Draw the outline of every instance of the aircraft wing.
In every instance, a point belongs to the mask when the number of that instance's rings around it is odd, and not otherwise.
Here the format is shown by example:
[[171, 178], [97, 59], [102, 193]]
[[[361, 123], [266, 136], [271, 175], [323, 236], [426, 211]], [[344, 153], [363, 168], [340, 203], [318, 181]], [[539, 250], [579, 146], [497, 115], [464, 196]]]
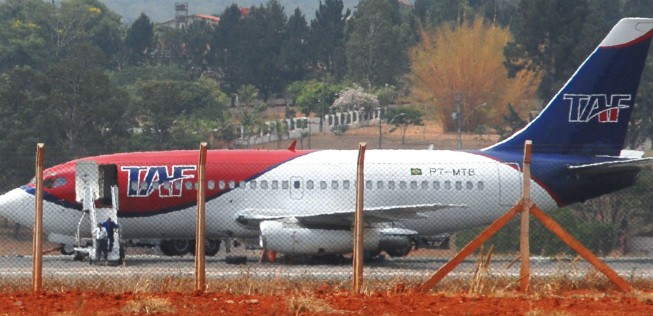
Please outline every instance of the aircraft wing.
[[[355, 209], [352, 208], [322, 212], [301, 213], [296, 210], [288, 209], [246, 209], [240, 212], [237, 216], [237, 221], [242, 224], [254, 228], [258, 228], [260, 222], [267, 220], [295, 219], [301, 223], [310, 226], [337, 227], [349, 227], [353, 224]], [[364, 221], [367, 223], [376, 223], [389, 222], [397, 220], [427, 217], [427, 213], [449, 208], [466, 208], [467, 206], [463, 204], [448, 204], [434, 203], [432, 204], [398, 205], [394, 205], [378, 207], [367, 207], [363, 210], [364, 214]]]
[[590, 164], [576, 165], [571, 165], [568, 167], [570, 171], [575, 171], [581, 173], [593, 174], [600, 173], [616, 172], [624, 170], [631, 170], [649, 164], [653, 161], [653, 157], [644, 158], [623, 160], [603, 162]]

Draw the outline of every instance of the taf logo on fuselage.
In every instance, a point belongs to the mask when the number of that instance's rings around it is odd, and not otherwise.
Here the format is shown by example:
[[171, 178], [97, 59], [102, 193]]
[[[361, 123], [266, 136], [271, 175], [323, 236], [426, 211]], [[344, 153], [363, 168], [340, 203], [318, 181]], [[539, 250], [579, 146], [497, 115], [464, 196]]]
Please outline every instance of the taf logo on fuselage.
[[633, 101], [631, 94], [614, 94], [610, 95], [602, 94], [564, 94], [563, 99], [570, 102], [569, 122], [580, 122], [582, 123], [589, 122], [595, 118], [601, 123], [617, 123], [619, 118], [619, 113], [620, 109], [626, 109], [631, 107]]
[[160, 197], [180, 197], [184, 188], [184, 180], [195, 178], [191, 172], [196, 170], [196, 166], [192, 165], [176, 165], [172, 166], [122, 166], [121, 170], [128, 173], [128, 182], [127, 197], [149, 197], [154, 191], [158, 191]]

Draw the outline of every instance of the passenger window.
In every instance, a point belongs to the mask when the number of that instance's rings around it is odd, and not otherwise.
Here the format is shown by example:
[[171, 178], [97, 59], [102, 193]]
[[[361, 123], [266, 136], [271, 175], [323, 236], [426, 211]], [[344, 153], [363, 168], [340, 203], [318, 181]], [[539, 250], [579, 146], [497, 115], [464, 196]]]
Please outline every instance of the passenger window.
[[271, 189], [273, 190], [277, 190], [279, 186], [279, 184], [277, 180], [273, 180], [271, 183]]
[[379, 190], [384, 188], [384, 182], [382, 181], [377, 181], [377, 189], [379, 189]]
[[424, 190], [428, 189], [428, 181], [422, 181], [421, 184], [421, 188]]
[[313, 189], [314, 187], [314, 181], [312, 180], [307, 180], [306, 184], [306, 188], [309, 189]]
[[261, 190], [262, 189], [268, 189], [268, 181], [266, 180], [262, 180], [260, 183]]
[[483, 190], [484, 188], [484, 183], [483, 181], [479, 181], [477, 184], [477, 189], [479, 190]]
[[418, 185], [417, 186], [417, 181], [411, 181], [410, 184], [410, 188], [414, 190], [415, 189], [417, 189]]
[[451, 188], [451, 181], [445, 181], [444, 183], [444, 187], [446, 190], [450, 190]]
[[365, 183], [365, 187], [366, 189], [370, 189], [370, 191], [373, 187], [372, 181], [368, 180]]
[[432, 186], [433, 184], [433, 189], [438, 190], [440, 189], [440, 182], [438, 181], [433, 181]]
[[388, 184], [388, 189], [393, 190], [395, 189], [395, 182], [393, 181], [389, 181]]
[[[130, 188], [132, 191], [136, 191], [138, 188], [138, 183], [136, 181], [132, 181], [130, 184]], [[180, 188], [181, 184], [180, 182], [177, 182], [178, 186], [179, 186], [178, 189]]]
[[299, 189], [301, 186], [301, 182], [298, 180], [297, 180], [293, 182], [293, 186], [295, 189]]
[[[175, 189], [177, 190], [181, 190], [182, 186], [182, 185], [181, 181], [176, 181], [174, 184]], [[136, 182], [132, 182], [132, 189], [136, 190], [137, 184]]]
[[[171, 183], [169, 182], [165, 182], [163, 185], [164, 189], [169, 190], [171, 186]], [[211, 183], [209, 180], [209, 188], [211, 184]]]
[[239, 187], [243, 189], [246, 187], [245, 181], [240, 181], [239, 183]]
[[256, 189], [257, 185], [256, 181], [251, 181], [250, 184], [250, 188], [252, 189]]
[[473, 189], [473, 183], [471, 181], [467, 181], [466, 184], [466, 188], [469, 190]]
[[343, 183], [343, 189], [348, 190], [350, 187], [350, 181], [348, 180], [344, 180]]
[[457, 181], [456, 180], [455, 185], [456, 190], [461, 190], [462, 188], [462, 181]]
[[399, 188], [402, 189], [406, 189], [407, 187], [407, 185], [405, 181], [400, 181], [399, 184]]
[[[215, 181], [213, 180], [209, 180], [207, 184], [208, 189], [211, 190], [215, 189]], [[168, 189], [168, 183], [165, 183], [164, 186], [164, 188]]]
[[220, 191], [221, 190], [225, 189], [225, 181], [223, 180], [220, 180], [218, 183]]
[[285, 180], [283, 181], [282, 182], [282, 189], [286, 190], [289, 189], [289, 181]]
[[325, 189], [327, 188], [327, 184], [326, 181], [320, 181], [320, 189], [324, 190]]
[[[142, 190], [146, 190], [147, 189], [147, 185], [149, 185], [145, 182], [142, 182], [141, 185], [140, 189]], [[192, 189], [192, 183], [188, 182], [191, 187]], [[189, 187], [188, 189], [190, 189]]]
[[232, 180], [231, 180], [228, 182], [229, 186], [230, 189], [234, 189], [236, 186], [236, 182]]
[[338, 181], [336, 180], [332, 180], [331, 188], [334, 190], [337, 190], [339, 186]]

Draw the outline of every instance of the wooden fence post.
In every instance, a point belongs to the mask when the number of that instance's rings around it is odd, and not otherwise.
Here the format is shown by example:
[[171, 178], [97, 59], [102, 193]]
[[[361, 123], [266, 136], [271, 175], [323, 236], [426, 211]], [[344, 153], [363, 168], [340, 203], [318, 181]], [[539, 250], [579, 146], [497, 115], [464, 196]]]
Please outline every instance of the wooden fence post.
[[37, 147], [35, 167], [35, 178], [36, 182], [35, 195], [35, 211], [33, 237], [33, 260], [32, 283], [33, 293], [36, 294], [42, 291], [42, 263], [43, 221], [43, 171], [44, 149], [44, 143], [38, 143]]
[[198, 163], [198, 167], [197, 210], [197, 223], [195, 253], [195, 277], [195, 291], [204, 291], [206, 287], [205, 254], [204, 248], [205, 242], [205, 195], [206, 181], [205, 177], [206, 173], [207, 145], [207, 142], [201, 142]]
[[362, 142], [359, 145], [359, 149], [357, 165], [356, 192], [356, 204], [354, 226], [354, 258], [353, 262], [354, 274], [354, 283], [353, 285], [355, 294], [360, 294], [363, 282], [363, 262], [364, 258], [363, 225], [364, 192], [364, 159], [366, 147], [366, 143]]
[[521, 257], [520, 274], [520, 288], [521, 292], [527, 292], [529, 287], [530, 271], [530, 257], [529, 234], [529, 211], [532, 204], [530, 196], [531, 164], [531, 154], [532, 140], [526, 140], [524, 147], [524, 152], [522, 172], [523, 176], [521, 204], [522, 204], [520, 232], [520, 253]]

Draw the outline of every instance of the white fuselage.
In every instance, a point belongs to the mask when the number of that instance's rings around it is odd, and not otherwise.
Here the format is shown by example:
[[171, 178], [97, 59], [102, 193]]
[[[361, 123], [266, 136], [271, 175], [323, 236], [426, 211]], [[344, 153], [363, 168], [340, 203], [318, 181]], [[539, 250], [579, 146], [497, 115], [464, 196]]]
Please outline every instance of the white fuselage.
[[[366, 208], [407, 205], [442, 204], [457, 205], [447, 208], [423, 212], [418, 217], [398, 219], [391, 224], [416, 231], [424, 237], [488, 224], [503, 214], [519, 200], [521, 193], [521, 173], [515, 164], [507, 164], [476, 154], [453, 151], [411, 150], [370, 150], [366, 152], [364, 179], [365, 183], [364, 204]], [[238, 182], [231, 179], [207, 179], [216, 185], [234, 188], [206, 202], [206, 232], [208, 237], [258, 237], [259, 231], [236, 223], [236, 218], [241, 211], [272, 210], [285, 210], [300, 214], [320, 214], [354, 209], [355, 201], [357, 151], [326, 150], [312, 152], [283, 163], [247, 182]], [[163, 214], [141, 217], [119, 217], [123, 238], [194, 238], [196, 221], [196, 206]], [[53, 233], [74, 236], [81, 216], [81, 211], [44, 201], [44, 230]], [[31, 226], [33, 222], [34, 196], [20, 188], [1, 196], [2, 215], [23, 225]], [[531, 196], [539, 207], [546, 210], [556, 208], [556, 203], [544, 189], [531, 180]], [[195, 194], [196, 190], [190, 189], [186, 194]]]

